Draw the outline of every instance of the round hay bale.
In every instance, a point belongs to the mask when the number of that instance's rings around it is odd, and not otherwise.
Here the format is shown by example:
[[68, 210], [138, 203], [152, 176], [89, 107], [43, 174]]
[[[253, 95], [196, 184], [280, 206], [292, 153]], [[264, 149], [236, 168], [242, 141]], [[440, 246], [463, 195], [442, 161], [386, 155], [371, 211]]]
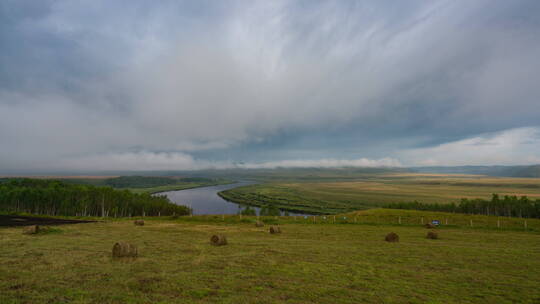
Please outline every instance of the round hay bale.
[[279, 226], [271, 226], [269, 230], [270, 233], [273, 234], [277, 234], [281, 233], [281, 230]]
[[40, 227], [37, 225], [30, 225], [32, 226], [28, 226], [24, 227], [23, 232], [23, 234], [35, 234], [39, 233]]
[[116, 258], [117, 257], [137, 257], [138, 255], [138, 250], [137, 246], [126, 242], [118, 242], [114, 244], [112, 251], [112, 256]]
[[210, 243], [215, 246], [220, 246], [227, 245], [227, 240], [225, 236], [220, 234], [215, 234], [217, 235], [213, 235], [210, 239]]
[[144, 226], [145, 223], [144, 220], [140, 219], [139, 220], [135, 220], [134, 223], [134, 225], [139, 226]]
[[385, 238], [385, 241], [390, 242], [399, 242], [399, 237], [396, 233], [392, 232], [388, 234], [387, 234]]
[[437, 232], [433, 231], [430, 231], [428, 232], [426, 237], [429, 239], [438, 239], [438, 235]]
[[430, 223], [427, 223], [423, 226], [428, 229], [432, 229], [436, 228], [436, 226]]
[[255, 224], [256, 227], [263, 227], [264, 225], [265, 224], [261, 221], [256, 221]]

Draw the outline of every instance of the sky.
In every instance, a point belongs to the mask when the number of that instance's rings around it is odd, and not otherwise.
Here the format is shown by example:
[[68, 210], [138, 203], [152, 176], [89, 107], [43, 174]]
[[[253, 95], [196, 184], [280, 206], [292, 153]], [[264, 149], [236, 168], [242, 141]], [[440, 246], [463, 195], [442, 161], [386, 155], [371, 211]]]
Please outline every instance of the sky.
[[540, 0], [323, 1], [252, 1], [40, 0], [4, 0], [0, 2], [0, 174], [18, 172], [137, 170], [191, 170], [213, 168], [333, 167], [340, 166], [526, 165], [540, 163]]

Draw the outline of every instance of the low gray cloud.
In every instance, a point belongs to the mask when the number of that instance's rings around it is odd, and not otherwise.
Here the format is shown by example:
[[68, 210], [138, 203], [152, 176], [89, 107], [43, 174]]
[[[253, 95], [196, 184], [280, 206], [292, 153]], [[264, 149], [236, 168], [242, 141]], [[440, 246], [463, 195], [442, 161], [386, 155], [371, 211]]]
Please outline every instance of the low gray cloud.
[[[371, 160], [392, 160], [381, 164], [413, 165], [425, 162], [409, 154], [413, 151], [434, 153], [438, 164], [446, 164], [442, 146], [492, 133], [538, 127], [540, 88], [536, 83], [540, 76], [540, 4], [536, 1], [411, 1], [396, 3], [376, 1], [226, 1], [164, 1], [157, 3], [145, 1], [8, 1], [0, 3], [0, 169], [8, 170], [131, 169], [168, 169], [168, 163], [179, 170], [223, 166], [244, 160], [249, 164], [322, 166], [328, 164], [370, 165]], [[511, 143], [529, 155], [529, 160], [537, 159], [540, 151], [525, 141]], [[508, 151], [496, 148], [488, 162], [508, 163]], [[472, 158], [463, 162], [479, 162], [483, 159]], [[448, 164], [464, 161], [448, 160]]]
[[[287, 160], [260, 162], [242, 162], [207, 160], [195, 159], [191, 155], [179, 152], [157, 152], [139, 151], [141, 152], [110, 153], [85, 157], [69, 158], [62, 158], [52, 165], [54, 168], [69, 168], [75, 171], [81, 172], [88, 171], [123, 171], [127, 169], [137, 168], [137, 170], [165, 170], [169, 171], [182, 170], [223, 169], [239, 168], [249, 169], [300, 168], [368, 167], [402, 167], [401, 163], [397, 160], [392, 158], [374, 159], [361, 158], [359, 159], [332, 159], [328, 158], [320, 159]], [[39, 171], [51, 169], [51, 163], [46, 166], [34, 168]]]
[[469, 138], [457, 141], [442, 144], [431, 147], [405, 150], [399, 152], [399, 158], [410, 164], [422, 166], [451, 165], [490, 165], [494, 164], [503, 165], [511, 165], [520, 164], [525, 165], [540, 164], [540, 128], [518, 128], [494, 133], [482, 134]]

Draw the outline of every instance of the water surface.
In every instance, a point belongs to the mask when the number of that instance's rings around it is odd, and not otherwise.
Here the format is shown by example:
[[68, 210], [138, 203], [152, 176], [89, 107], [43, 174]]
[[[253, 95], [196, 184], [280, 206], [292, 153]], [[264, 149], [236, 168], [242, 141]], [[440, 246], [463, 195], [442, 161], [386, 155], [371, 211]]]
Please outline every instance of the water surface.
[[[254, 184], [257, 182], [245, 181], [241, 181], [233, 184], [221, 185], [195, 188], [183, 190], [163, 192], [159, 193], [161, 195], [165, 195], [174, 203], [191, 207], [194, 215], [217, 214], [237, 214], [247, 207], [231, 202], [225, 200], [216, 194], [219, 192], [246, 185]], [[249, 207], [259, 214], [261, 208], [255, 207]], [[303, 214], [289, 212], [290, 215], [301, 215]]]

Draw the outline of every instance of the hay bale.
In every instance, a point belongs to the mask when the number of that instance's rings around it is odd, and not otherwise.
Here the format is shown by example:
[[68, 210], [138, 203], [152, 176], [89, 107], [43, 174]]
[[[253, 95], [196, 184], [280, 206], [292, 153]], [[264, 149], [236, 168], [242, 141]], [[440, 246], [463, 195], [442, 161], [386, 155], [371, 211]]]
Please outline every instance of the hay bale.
[[264, 225], [265, 224], [261, 221], [256, 221], [255, 224], [256, 227], [263, 227]]
[[210, 243], [215, 246], [220, 246], [227, 245], [227, 240], [225, 236], [220, 234], [215, 234], [217, 235], [213, 235], [210, 239]]
[[144, 220], [140, 219], [139, 220], [135, 220], [134, 223], [134, 225], [139, 226], [144, 226], [145, 223]]
[[114, 244], [112, 251], [112, 256], [116, 258], [117, 257], [137, 257], [138, 255], [138, 250], [137, 246], [126, 242], [118, 242]]
[[279, 226], [271, 226], [269, 230], [270, 233], [272, 234], [276, 234], [281, 233], [281, 230]]
[[388, 234], [387, 234], [385, 238], [385, 241], [390, 242], [399, 242], [399, 237], [396, 233], [392, 232]]
[[35, 234], [39, 233], [40, 227], [37, 225], [33, 225], [31, 226], [27, 226], [23, 228], [23, 234]]
[[428, 229], [432, 229], [436, 228], [436, 226], [430, 223], [427, 223], [423, 226]]
[[428, 232], [426, 237], [429, 239], [438, 239], [438, 235], [437, 232], [433, 231], [430, 231]]

